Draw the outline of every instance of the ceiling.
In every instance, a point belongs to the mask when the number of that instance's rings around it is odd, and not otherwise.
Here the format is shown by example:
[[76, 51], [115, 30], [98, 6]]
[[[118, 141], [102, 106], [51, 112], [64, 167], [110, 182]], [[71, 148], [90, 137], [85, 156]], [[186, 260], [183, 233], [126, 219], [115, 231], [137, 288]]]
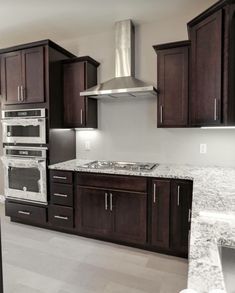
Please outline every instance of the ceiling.
[[56, 41], [69, 39], [78, 38], [84, 35], [94, 34], [112, 29], [115, 21], [132, 18], [136, 25], [144, 23], [159, 21], [163, 18], [167, 19], [179, 15], [186, 14], [191, 11], [198, 11], [198, 13], [217, 1], [213, 0], [117, 0], [29, 0], [0, 0], [0, 48], [17, 44], [36, 40], [49, 38]]

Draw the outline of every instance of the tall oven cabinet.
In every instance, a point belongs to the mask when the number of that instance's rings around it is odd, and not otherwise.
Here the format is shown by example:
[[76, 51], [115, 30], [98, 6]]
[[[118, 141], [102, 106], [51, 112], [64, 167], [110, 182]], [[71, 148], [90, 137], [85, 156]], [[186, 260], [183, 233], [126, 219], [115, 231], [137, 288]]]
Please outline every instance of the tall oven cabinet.
[[75, 57], [74, 55], [53, 42], [49, 40], [44, 40], [0, 50], [1, 72], [1, 94], [4, 156], [4, 172], [6, 203], [6, 214], [16, 221], [22, 221], [25, 223], [30, 223], [47, 224], [47, 217], [48, 203], [50, 203], [47, 165], [75, 158], [75, 131], [72, 129], [64, 129], [64, 122], [63, 83], [63, 61]]

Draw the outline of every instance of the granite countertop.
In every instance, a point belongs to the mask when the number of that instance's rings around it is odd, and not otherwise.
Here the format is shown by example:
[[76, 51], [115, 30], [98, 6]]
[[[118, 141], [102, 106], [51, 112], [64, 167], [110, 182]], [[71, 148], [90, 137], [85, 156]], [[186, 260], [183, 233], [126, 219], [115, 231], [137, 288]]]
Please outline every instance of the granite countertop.
[[213, 289], [220, 289], [226, 292], [222, 270], [218, 245], [235, 246], [235, 168], [209, 167], [204, 167], [184, 165], [171, 165], [161, 164], [151, 172], [132, 172], [121, 170], [111, 170], [105, 169], [99, 170], [83, 168], [81, 166], [86, 163], [91, 162], [91, 160], [83, 160], [77, 159], [49, 166], [50, 169], [98, 173], [127, 175], [163, 178], [184, 179], [193, 180], [193, 193], [192, 216], [189, 260], [188, 283], [188, 288], [196, 290], [199, 293], [208, 293]]

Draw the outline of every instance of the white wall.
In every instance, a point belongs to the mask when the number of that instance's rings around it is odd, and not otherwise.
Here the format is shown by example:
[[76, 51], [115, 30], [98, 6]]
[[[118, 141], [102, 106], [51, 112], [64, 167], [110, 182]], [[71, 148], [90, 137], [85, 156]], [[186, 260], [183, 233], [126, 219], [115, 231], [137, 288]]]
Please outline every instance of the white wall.
[[[180, 163], [214, 165], [231, 166], [235, 166], [235, 130], [174, 129], [157, 129], [156, 125], [157, 117], [156, 99], [127, 99], [107, 102], [103, 101], [99, 101], [99, 107], [98, 111], [99, 119], [99, 130], [87, 132], [77, 132], [77, 156], [81, 158], [117, 160], [152, 161], [171, 163]], [[136, 28], [136, 77], [143, 80], [156, 85], [156, 55], [151, 45], [167, 42], [187, 39], [187, 33], [186, 22], [193, 17], [197, 15], [199, 11], [195, 9], [187, 14], [177, 17], [169, 19], [163, 19], [159, 22], [144, 24]], [[85, 37], [79, 39], [62, 42], [62, 44], [76, 54], [81, 55], [89, 55], [101, 63], [99, 70], [99, 77], [100, 81], [106, 81], [114, 76], [114, 32], [111, 30], [102, 34]], [[199, 143], [208, 143], [208, 153], [204, 155], [199, 154]], [[88, 139], [91, 143], [91, 151], [84, 151], [84, 144]]]

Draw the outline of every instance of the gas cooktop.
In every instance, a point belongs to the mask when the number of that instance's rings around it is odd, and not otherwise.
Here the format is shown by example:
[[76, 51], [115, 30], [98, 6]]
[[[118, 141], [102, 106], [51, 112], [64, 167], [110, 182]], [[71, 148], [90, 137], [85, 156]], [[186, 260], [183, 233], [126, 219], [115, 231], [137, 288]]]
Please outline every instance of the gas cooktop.
[[117, 170], [136, 171], [144, 171], [142, 172], [150, 171], [154, 168], [158, 166], [160, 164], [152, 163], [132, 162], [112, 161], [93, 161], [82, 166], [83, 168], [100, 169], [112, 169]]

